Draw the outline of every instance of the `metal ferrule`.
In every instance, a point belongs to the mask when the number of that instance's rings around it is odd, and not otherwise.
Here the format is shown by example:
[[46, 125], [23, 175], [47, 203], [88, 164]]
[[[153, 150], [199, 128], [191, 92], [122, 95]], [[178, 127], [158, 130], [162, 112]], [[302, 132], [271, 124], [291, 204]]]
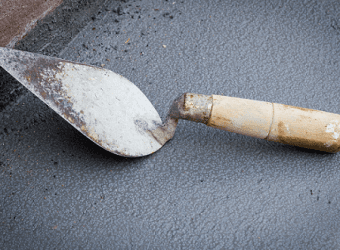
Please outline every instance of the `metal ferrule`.
[[207, 124], [210, 117], [212, 108], [213, 100], [212, 96], [210, 96], [199, 94], [185, 93], [175, 100], [172, 105], [169, 112], [169, 116], [173, 118], [180, 119], [184, 119], [196, 122]]

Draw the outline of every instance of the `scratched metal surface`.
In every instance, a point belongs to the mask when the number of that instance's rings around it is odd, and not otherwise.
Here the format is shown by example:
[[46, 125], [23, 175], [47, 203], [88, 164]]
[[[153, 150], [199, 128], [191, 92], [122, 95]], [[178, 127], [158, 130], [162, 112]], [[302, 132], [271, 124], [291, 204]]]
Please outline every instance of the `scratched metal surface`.
[[162, 145], [151, 135], [144, 130], [153, 129], [163, 123], [154, 107], [141, 91], [132, 83], [122, 76], [104, 68], [71, 62], [57, 58], [23, 51], [4, 48], [0, 48], [0, 66], [51, 108], [79, 131], [98, 145], [111, 152], [125, 157], [137, 157], [151, 154], [159, 149]]
[[[161, 248], [264, 249], [339, 249], [339, 233], [340, 154], [328, 154], [274, 143], [216, 130], [188, 121], [179, 121], [174, 138], [152, 156], [136, 159], [127, 159], [108, 153], [86, 138], [30, 93], [25, 92], [0, 112], [1, 210], [1, 247], [8, 249], [56, 248], [61, 249], [80, 248], [157, 249]], [[339, 113], [339, 58], [340, 3], [335, 1], [273, 1], [269, 3], [262, 1], [153, 1], [144, 0], [106, 3], [61, 51], [25, 40], [17, 48], [23, 48], [30, 43], [29, 50], [49, 54], [57, 54], [62, 58], [104, 67], [124, 76], [137, 85], [153, 104], [163, 120], [172, 101], [181, 93], [222, 94], [245, 98], [281, 103]], [[15, 82], [2, 72], [0, 78], [15, 87]], [[35, 32], [35, 38], [44, 35], [42, 23]]]

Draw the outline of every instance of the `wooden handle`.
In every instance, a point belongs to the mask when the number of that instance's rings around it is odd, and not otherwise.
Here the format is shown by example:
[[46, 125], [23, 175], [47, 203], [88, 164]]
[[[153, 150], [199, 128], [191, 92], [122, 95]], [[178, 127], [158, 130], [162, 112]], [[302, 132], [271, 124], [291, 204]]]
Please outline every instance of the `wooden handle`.
[[210, 117], [207, 123], [208, 126], [258, 138], [311, 149], [335, 153], [340, 150], [340, 115], [316, 110], [302, 108], [280, 104], [245, 99], [223, 96], [213, 95], [213, 103]]

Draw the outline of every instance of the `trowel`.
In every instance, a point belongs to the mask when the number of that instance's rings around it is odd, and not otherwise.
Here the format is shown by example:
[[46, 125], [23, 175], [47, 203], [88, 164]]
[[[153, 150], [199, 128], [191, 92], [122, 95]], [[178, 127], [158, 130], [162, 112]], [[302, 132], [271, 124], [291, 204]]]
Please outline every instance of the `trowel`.
[[101, 147], [117, 155], [128, 157], [140, 157], [154, 153], [173, 137], [179, 119], [184, 119], [205, 124], [211, 127], [258, 138], [306, 148], [334, 153], [340, 151], [340, 115], [326, 112], [274, 103], [217, 95], [207, 95], [186, 93], [175, 99], [169, 110], [166, 119], [163, 123], [158, 113], [144, 94], [132, 83], [122, 76], [106, 69], [33, 53], [0, 47], [0, 65], [22, 84], [85, 136]]

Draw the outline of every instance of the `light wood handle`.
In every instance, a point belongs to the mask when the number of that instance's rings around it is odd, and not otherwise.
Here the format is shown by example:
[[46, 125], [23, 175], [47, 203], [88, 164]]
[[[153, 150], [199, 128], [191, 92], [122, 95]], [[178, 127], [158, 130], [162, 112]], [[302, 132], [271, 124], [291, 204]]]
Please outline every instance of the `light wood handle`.
[[232, 97], [213, 95], [213, 103], [210, 117], [207, 123], [208, 126], [258, 138], [311, 149], [335, 153], [340, 150], [340, 115], [316, 110], [302, 108], [280, 104], [244, 99]]

